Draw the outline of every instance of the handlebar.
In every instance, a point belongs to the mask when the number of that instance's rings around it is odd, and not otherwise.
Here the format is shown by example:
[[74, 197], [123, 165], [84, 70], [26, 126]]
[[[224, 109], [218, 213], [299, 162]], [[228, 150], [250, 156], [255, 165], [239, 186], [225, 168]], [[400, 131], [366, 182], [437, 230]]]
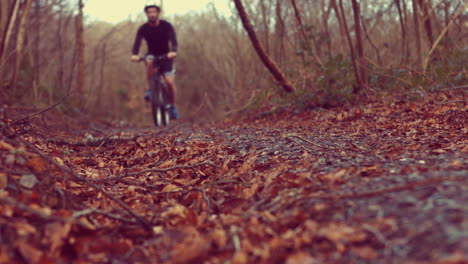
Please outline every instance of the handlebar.
[[[165, 54], [158, 56], [154, 56], [153, 61], [156, 63], [166, 60], [169, 60], [168, 55], [169, 54]], [[147, 56], [140, 56], [138, 62], [142, 62], [146, 61]]]

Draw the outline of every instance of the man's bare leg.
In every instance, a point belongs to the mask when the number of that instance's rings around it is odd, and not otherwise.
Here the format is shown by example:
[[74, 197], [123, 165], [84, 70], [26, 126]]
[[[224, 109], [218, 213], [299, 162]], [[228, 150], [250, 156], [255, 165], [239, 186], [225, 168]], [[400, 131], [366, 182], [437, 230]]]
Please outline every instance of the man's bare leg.
[[154, 64], [152, 59], [147, 59], [146, 62], [147, 70], [147, 74], [148, 88], [151, 87], [151, 80], [153, 76], [154, 72]]
[[172, 120], [173, 119], [179, 119], [179, 115], [177, 109], [175, 105], [176, 99], [176, 93], [177, 89], [175, 83], [175, 76], [172, 74], [168, 74], [170, 75], [165, 75], [164, 77], [168, 90], [168, 97], [169, 103], [171, 104], [170, 111]]
[[177, 89], [175, 83], [175, 76], [173, 75], [165, 75], [164, 78], [166, 83], [168, 87], [168, 95], [169, 103], [173, 106], [175, 105], [176, 99], [176, 95]]

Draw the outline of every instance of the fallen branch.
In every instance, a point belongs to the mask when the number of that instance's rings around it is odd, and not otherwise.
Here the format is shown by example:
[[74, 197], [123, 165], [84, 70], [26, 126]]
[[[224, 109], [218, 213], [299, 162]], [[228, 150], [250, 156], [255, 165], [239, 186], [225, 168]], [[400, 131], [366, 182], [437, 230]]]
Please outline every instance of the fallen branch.
[[34, 215], [42, 219], [50, 221], [73, 222], [79, 218], [85, 216], [93, 214], [97, 214], [105, 216], [109, 218], [132, 224], [136, 224], [137, 222], [129, 220], [122, 216], [116, 215], [102, 210], [96, 209], [87, 209], [82, 211], [74, 212], [71, 217], [64, 217], [52, 215], [47, 214], [37, 209], [35, 209], [21, 202], [20, 202], [13, 198], [7, 197], [0, 197], [0, 201], [4, 204], [9, 204], [20, 210], [24, 211], [32, 215]]
[[297, 138], [311, 145], [316, 146], [323, 149], [327, 149], [327, 150], [330, 148], [325, 147], [313, 142], [302, 137], [297, 135], [286, 135], [285, 137], [289, 139], [298, 144], [303, 145], [299, 143], [292, 138]]
[[383, 195], [388, 193], [405, 191], [414, 189], [417, 187], [438, 184], [445, 181], [468, 181], [468, 177], [436, 177], [422, 181], [415, 182], [411, 182], [407, 184], [393, 187], [376, 190], [377, 191], [361, 192], [362, 193], [354, 192], [341, 194], [319, 195], [314, 195], [295, 199], [292, 203], [300, 201], [313, 199], [322, 200], [331, 200], [350, 199], [354, 199], [365, 198]]
[[209, 199], [207, 195], [205, 190], [203, 188], [197, 187], [195, 188], [192, 189], [195, 190], [196, 190], [201, 192], [203, 197], [206, 203], [207, 207], [208, 208], [206, 208], [209, 213], [211, 210], [211, 204]]
[[92, 181], [100, 183], [104, 182], [113, 181], [119, 181], [122, 179], [127, 177], [141, 175], [147, 173], [151, 173], [155, 172], [160, 173], [164, 173], [175, 170], [180, 169], [189, 169], [199, 167], [205, 165], [216, 166], [218, 166], [209, 162], [200, 162], [202, 163], [198, 163], [190, 165], [179, 165], [171, 167], [165, 168], [150, 169], [137, 172], [127, 173], [120, 175], [103, 179], [99, 179], [93, 180]]
[[57, 162], [51, 157], [39, 150], [36, 146], [20, 137], [19, 136], [19, 140], [25, 145], [31, 149], [45, 160], [54, 165], [65, 173], [71, 176], [67, 178], [77, 183], [81, 184], [85, 184], [100, 192], [105, 195], [105, 196], [119, 205], [142, 224], [147, 230], [152, 230], [150, 223], [145, 219], [136, 213], [126, 204], [122, 201], [106, 191], [96, 184], [91, 182], [87, 179], [82, 177], [75, 172], [70, 168], [64, 165], [62, 165]]
[[71, 93], [71, 89], [69, 89], [69, 91], [58, 101], [45, 109], [35, 113], [22, 117], [13, 121], [11, 125], [15, 124], [22, 121], [30, 118], [36, 116], [40, 115], [56, 107], [62, 103]]
[[99, 147], [107, 143], [124, 143], [130, 141], [134, 141], [141, 137], [146, 135], [136, 135], [132, 137], [127, 138], [123, 138], [113, 135], [114, 136], [104, 137], [98, 138], [86, 139], [82, 142], [73, 142], [65, 140], [51, 139], [48, 140], [48, 143], [50, 143], [58, 145], [64, 145], [82, 147]]
[[114, 219], [119, 221], [128, 223], [133, 224], [137, 224], [138, 222], [133, 221], [122, 216], [114, 214], [102, 210], [96, 209], [91, 209], [86, 209], [82, 211], [80, 211], [74, 212], [71, 218], [74, 219], [76, 219], [83, 216], [89, 216], [87, 215], [97, 214], [105, 216], [109, 218]]
[[20, 210], [24, 211], [28, 213], [49, 221], [68, 221], [69, 219], [63, 217], [51, 215], [49, 215], [39, 210], [32, 208], [29, 206], [12, 198], [8, 197], [4, 197], [0, 196], [0, 202], [3, 204], [9, 204]]

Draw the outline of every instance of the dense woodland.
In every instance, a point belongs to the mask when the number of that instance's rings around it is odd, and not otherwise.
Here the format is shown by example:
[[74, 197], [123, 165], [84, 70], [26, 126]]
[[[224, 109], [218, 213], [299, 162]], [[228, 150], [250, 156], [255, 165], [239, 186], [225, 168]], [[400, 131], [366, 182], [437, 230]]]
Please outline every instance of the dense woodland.
[[[295, 95], [285, 98], [278, 88], [278, 82], [270, 76], [256, 55], [238, 17], [236, 6], [232, 3], [232, 17], [221, 16], [214, 8], [198, 13], [181, 16], [163, 16], [175, 25], [181, 45], [177, 66], [181, 108], [187, 118], [194, 119], [204, 114], [214, 117], [222, 117], [250, 107], [262, 106], [266, 104], [281, 105], [292, 101], [301, 105], [338, 105], [351, 102], [356, 95], [392, 94], [413, 91], [420, 93], [466, 85], [467, 79], [466, 61], [468, 61], [468, 15], [464, 1], [436, 0], [395, 0], [391, 1], [371, 0], [360, 1], [326, 0], [250, 0], [241, 2], [261, 47], [296, 90]], [[83, 1], [50, 0], [3, 0], [0, 4], [1, 13], [0, 26], [1, 96], [4, 103], [33, 107], [50, 105], [72, 91], [66, 111], [83, 111], [113, 118], [137, 120], [144, 108], [141, 99], [145, 86], [142, 66], [129, 63], [130, 49], [137, 27], [145, 21], [144, 15], [137, 21], [127, 21], [114, 25], [97, 21], [87, 21], [82, 14]]]

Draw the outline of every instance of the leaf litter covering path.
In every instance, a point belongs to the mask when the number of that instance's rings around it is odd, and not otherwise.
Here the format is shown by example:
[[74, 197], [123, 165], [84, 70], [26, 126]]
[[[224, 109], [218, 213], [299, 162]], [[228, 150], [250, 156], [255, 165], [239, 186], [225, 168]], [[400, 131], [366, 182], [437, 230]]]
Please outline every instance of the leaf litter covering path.
[[425, 103], [416, 105], [404, 103], [389, 105], [373, 104], [361, 108], [321, 110], [301, 114], [277, 113], [255, 120], [216, 123], [208, 126], [182, 126], [159, 132], [138, 130], [110, 134], [105, 138], [88, 134], [81, 140], [52, 138], [33, 129], [18, 137], [4, 119], [0, 148], [0, 263], [362, 263], [466, 263], [468, 248], [468, 170], [467, 107], [465, 101], [442, 104]]

